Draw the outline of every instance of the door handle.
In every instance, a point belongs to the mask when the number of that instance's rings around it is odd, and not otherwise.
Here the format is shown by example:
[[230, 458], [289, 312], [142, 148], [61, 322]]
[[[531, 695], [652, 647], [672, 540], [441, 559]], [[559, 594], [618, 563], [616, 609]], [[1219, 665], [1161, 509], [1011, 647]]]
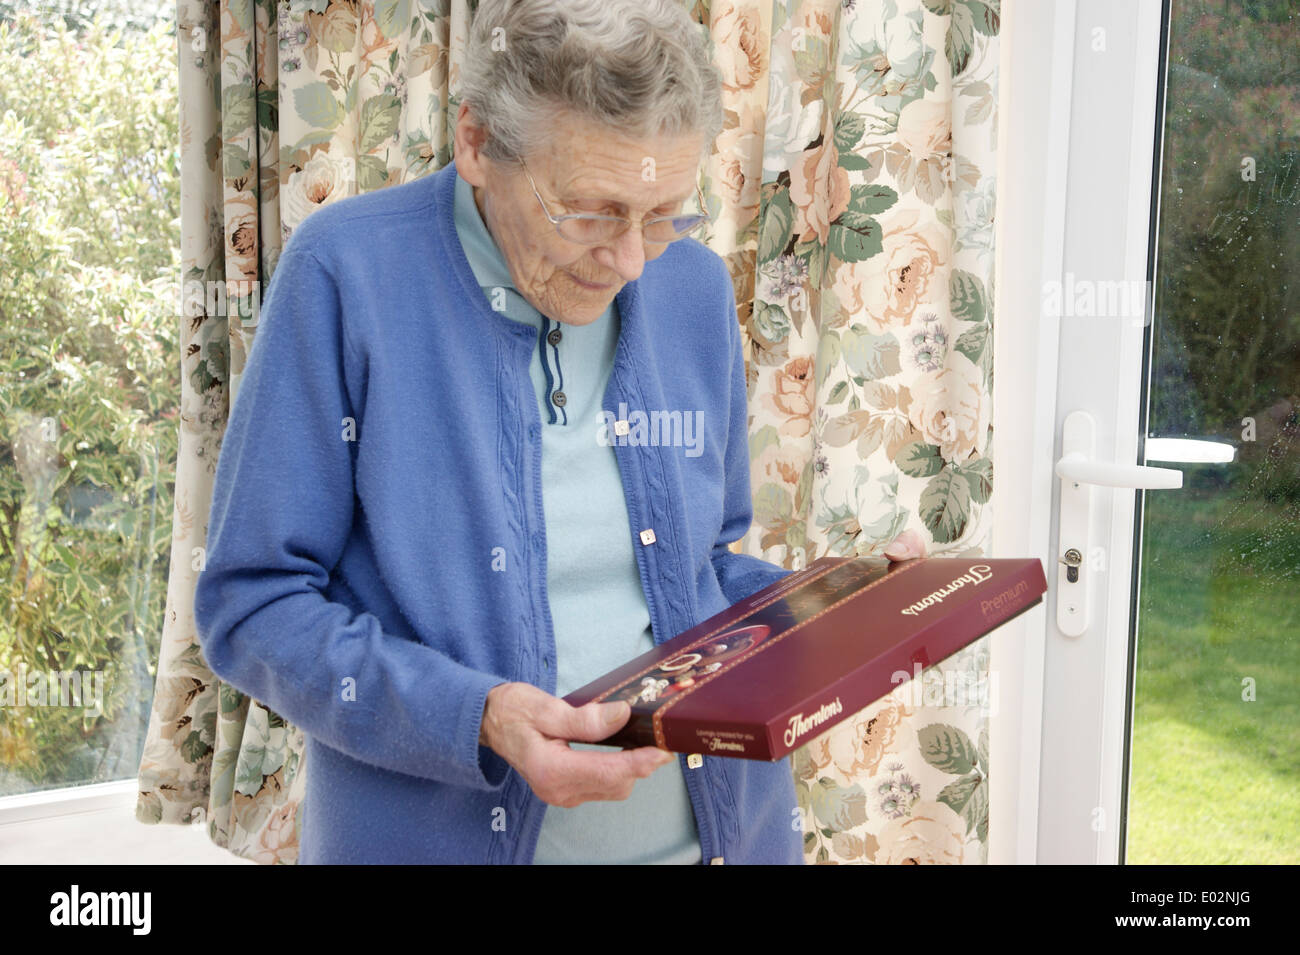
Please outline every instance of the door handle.
[[1069, 481], [1099, 486], [1138, 489], [1163, 489], [1178, 488], [1182, 486], [1183, 472], [1177, 469], [1161, 468], [1142, 465], [1124, 465], [1092, 460], [1081, 451], [1073, 451], [1066, 454], [1056, 463], [1055, 471], [1058, 476]]
[[1170, 489], [1183, 487], [1183, 474], [1181, 470], [1132, 464], [1120, 464], [1095, 460], [1095, 423], [1089, 412], [1077, 410], [1065, 417], [1062, 434], [1062, 455], [1053, 468], [1061, 481], [1058, 521], [1057, 627], [1065, 636], [1080, 637], [1088, 628], [1091, 586], [1094, 575], [1086, 565], [1090, 555], [1091, 498], [1093, 486], [1136, 489]]

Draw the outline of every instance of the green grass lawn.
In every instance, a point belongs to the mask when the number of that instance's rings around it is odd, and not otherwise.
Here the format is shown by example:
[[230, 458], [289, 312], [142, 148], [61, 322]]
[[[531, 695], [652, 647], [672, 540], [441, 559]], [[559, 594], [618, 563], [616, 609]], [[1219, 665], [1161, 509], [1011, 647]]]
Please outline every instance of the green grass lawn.
[[[1147, 493], [1146, 501], [1126, 862], [1133, 863], [1300, 863], [1300, 504], [1237, 500], [1232, 489], [1210, 492], [1188, 489]], [[1254, 702], [1243, 701], [1247, 678], [1254, 681]]]

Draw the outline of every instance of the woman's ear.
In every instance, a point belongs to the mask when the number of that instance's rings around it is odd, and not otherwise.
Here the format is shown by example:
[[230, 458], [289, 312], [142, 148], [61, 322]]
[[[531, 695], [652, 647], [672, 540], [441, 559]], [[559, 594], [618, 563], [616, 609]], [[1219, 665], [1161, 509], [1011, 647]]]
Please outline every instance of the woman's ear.
[[462, 102], [458, 110], [454, 133], [454, 159], [458, 174], [473, 186], [482, 188], [486, 183], [485, 164], [487, 159], [483, 152], [483, 147], [489, 137], [486, 129], [478, 123], [468, 103]]

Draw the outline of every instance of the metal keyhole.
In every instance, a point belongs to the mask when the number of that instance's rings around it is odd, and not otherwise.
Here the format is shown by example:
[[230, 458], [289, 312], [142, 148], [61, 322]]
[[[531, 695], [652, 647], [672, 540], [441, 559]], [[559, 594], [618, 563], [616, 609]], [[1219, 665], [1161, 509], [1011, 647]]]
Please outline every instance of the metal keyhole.
[[1073, 583], [1078, 582], [1079, 576], [1079, 567], [1082, 562], [1082, 556], [1079, 550], [1075, 548], [1070, 548], [1065, 553], [1064, 557], [1060, 562], [1067, 565], [1067, 581]]

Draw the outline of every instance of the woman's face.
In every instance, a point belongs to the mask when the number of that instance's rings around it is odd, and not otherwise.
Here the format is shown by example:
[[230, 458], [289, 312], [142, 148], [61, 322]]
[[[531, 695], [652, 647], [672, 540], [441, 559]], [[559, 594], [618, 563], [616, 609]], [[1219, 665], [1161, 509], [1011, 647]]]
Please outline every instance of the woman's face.
[[[485, 135], [464, 103], [458, 113], [455, 156], [458, 173], [472, 185], [481, 217], [502, 253], [519, 292], [543, 315], [571, 325], [585, 325], [599, 318], [625, 283], [639, 278], [645, 263], [661, 255], [666, 246], [643, 242], [636, 225], [604, 245], [592, 246], [571, 242], [560, 236], [544, 212], [520, 163], [497, 163], [479, 152]], [[537, 190], [553, 216], [584, 212], [626, 216], [635, 224], [646, 216], [663, 215], [693, 205], [702, 140], [696, 135], [651, 141], [626, 139], [571, 113], [553, 128], [549, 146], [525, 158]]]

